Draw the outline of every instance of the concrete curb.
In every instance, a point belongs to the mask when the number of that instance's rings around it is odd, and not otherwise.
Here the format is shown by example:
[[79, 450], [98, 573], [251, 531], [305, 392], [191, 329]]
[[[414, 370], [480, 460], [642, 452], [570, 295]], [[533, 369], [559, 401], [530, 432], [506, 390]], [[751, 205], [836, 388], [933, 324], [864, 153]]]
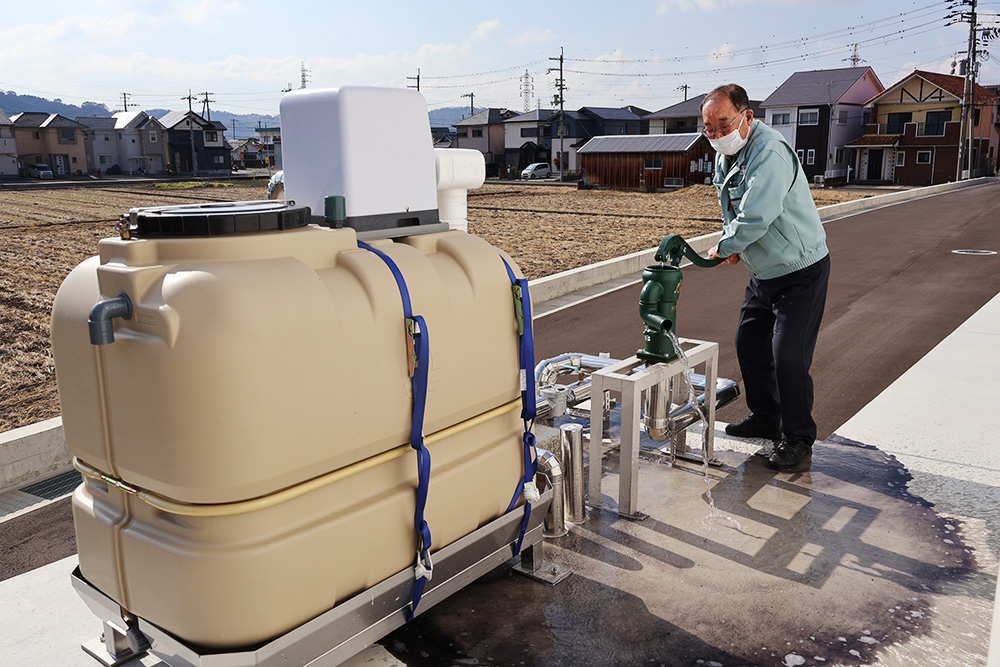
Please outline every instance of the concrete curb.
[[71, 463], [71, 455], [66, 445], [60, 416], [27, 426], [0, 433], [0, 491], [37, 478], [47, 473], [67, 468]]
[[[66, 445], [60, 418], [55, 418], [0, 434], [0, 490], [16, 486], [50, 472], [67, 468], [71, 463], [71, 456]], [[596, 286], [628, 276], [640, 277], [644, 267], [653, 262], [654, 248], [540, 278], [529, 283], [533, 304], [540, 304], [576, 291]], [[955, 190], [1000, 182], [1000, 178], [990, 177], [894, 192], [820, 208], [821, 219], [826, 222], [856, 213]], [[703, 254], [716, 243], [721, 235], [721, 231], [687, 240], [696, 252]]]

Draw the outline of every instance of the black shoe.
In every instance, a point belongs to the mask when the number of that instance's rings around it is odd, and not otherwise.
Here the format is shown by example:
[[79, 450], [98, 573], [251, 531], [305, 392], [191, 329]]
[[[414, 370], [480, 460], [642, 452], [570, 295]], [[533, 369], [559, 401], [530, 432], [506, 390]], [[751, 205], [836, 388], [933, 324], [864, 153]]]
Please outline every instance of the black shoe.
[[752, 414], [739, 423], [729, 424], [725, 427], [725, 432], [729, 435], [744, 438], [761, 438], [773, 440], [782, 440], [782, 433], [778, 426], [764, 418]]
[[812, 444], [804, 440], [795, 440], [793, 441], [782, 441], [767, 459], [765, 464], [769, 468], [780, 471], [789, 471], [797, 469], [804, 464], [807, 468], [811, 460]]

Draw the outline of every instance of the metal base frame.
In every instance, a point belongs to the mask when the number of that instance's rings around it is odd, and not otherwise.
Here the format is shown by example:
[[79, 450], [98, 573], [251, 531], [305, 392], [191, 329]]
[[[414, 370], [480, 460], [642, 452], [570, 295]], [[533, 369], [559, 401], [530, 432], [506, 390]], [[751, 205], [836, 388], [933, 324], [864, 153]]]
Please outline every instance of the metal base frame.
[[[413, 569], [409, 568], [340, 603], [332, 609], [258, 648], [240, 651], [210, 652], [190, 645], [161, 628], [141, 618], [135, 619], [135, 626], [149, 642], [149, 652], [171, 667], [271, 667], [297, 665], [316, 667], [338, 665], [406, 623], [414, 577]], [[523, 518], [524, 509], [520, 507], [434, 553], [433, 577], [428, 583], [417, 611], [419, 615], [485, 574], [511, 559]], [[542, 522], [553, 496], [550, 489], [533, 505], [528, 527], [523, 540], [519, 571], [534, 578], [564, 569], [542, 562]], [[107, 625], [123, 625], [120, 605], [87, 582], [78, 568], [71, 575], [73, 586], [91, 610]], [[556, 584], [570, 574], [567, 570], [558, 580], [546, 582]], [[87, 650], [96, 639], [83, 646]]]
[[[638, 475], [640, 416], [643, 392], [655, 385], [683, 374], [686, 369], [680, 359], [667, 363], [658, 363], [637, 371], [638, 367], [647, 363], [635, 356], [596, 371], [591, 375], [592, 397], [601, 397], [605, 391], [619, 392], [621, 396], [621, 435], [618, 506], [618, 514], [633, 519], [643, 519], [646, 515], [638, 511]], [[710, 462], [714, 457], [714, 441], [716, 394], [712, 388], [716, 387], [719, 343], [680, 338], [680, 342], [688, 360], [687, 368], [692, 369], [701, 364], [705, 366], [705, 410], [706, 416], [705, 453]], [[601, 507], [601, 487], [604, 427], [602, 401], [591, 399], [588, 492], [588, 506]]]

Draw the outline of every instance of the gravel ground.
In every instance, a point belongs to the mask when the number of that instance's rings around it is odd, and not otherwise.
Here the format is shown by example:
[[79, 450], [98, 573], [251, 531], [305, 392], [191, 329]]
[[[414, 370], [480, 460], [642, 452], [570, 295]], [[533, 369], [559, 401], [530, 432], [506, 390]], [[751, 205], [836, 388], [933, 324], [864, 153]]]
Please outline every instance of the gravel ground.
[[[265, 182], [174, 189], [137, 186], [0, 191], [0, 432], [58, 416], [59, 408], [49, 338], [49, 321], [54, 294], [70, 270], [81, 261], [97, 253], [97, 240], [114, 235], [113, 225], [128, 208], [223, 200], [234, 201], [265, 198]], [[714, 190], [709, 186], [697, 186], [666, 194], [625, 193], [610, 191], [579, 191], [565, 186], [489, 184], [469, 195], [469, 230], [510, 253], [531, 279], [656, 246], [669, 233], [689, 238], [719, 229], [719, 215]], [[820, 206], [871, 195], [867, 192], [814, 190], [814, 197]]]

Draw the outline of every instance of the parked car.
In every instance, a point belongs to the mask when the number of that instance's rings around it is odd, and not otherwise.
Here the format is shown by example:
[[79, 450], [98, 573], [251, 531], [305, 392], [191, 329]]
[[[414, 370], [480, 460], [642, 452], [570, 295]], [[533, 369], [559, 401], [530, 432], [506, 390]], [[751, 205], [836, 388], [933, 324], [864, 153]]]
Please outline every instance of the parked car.
[[32, 177], [42, 179], [53, 179], [53, 173], [49, 167], [49, 166], [43, 163], [33, 163], [28, 165], [27, 170], [29, 176]]
[[545, 163], [533, 163], [524, 169], [521, 173], [521, 178], [524, 179], [545, 178], [549, 177], [550, 173], [549, 166]]

